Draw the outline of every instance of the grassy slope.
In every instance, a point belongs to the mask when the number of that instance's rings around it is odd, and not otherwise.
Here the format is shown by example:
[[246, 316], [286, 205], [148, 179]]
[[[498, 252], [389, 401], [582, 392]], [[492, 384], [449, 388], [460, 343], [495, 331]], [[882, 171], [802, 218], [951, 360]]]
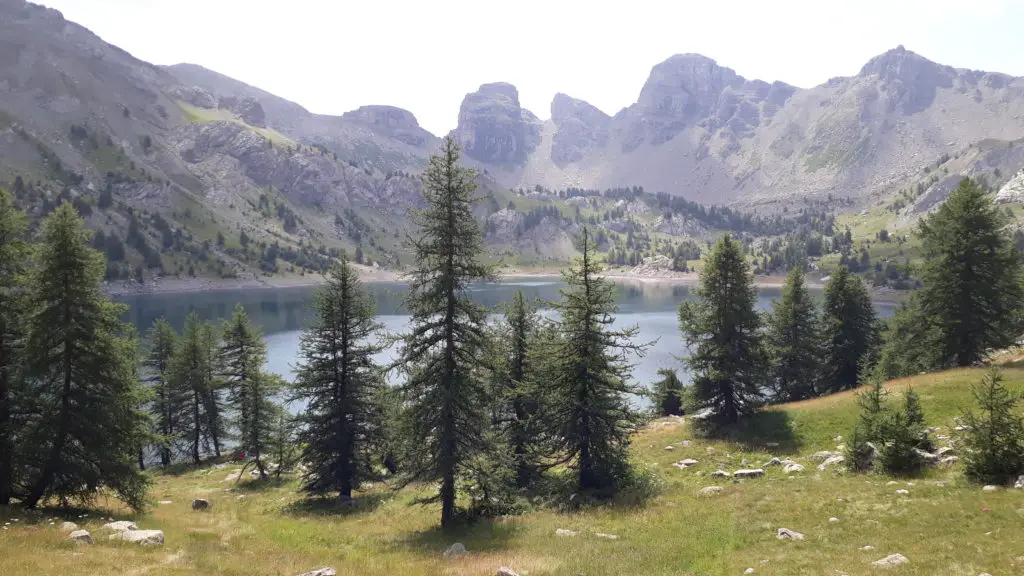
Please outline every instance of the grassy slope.
[[[541, 511], [476, 526], [451, 536], [436, 532], [438, 509], [409, 504], [417, 491], [391, 492], [379, 485], [361, 494], [362, 505], [345, 516], [300, 505], [293, 484], [242, 484], [230, 493], [225, 478], [235, 467], [154, 475], [153, 511], [136, 519], [141, 527], [165, 530], [167, 545], [152, 550], [108, 542], [100, 520], [72, 518], [92, 531], [96, 545], [80, 548], [68, 543], [49, 522], [53, 511], [41, 519], [11, 511], [20, 521], [0, 533], [0, 574], [177, 574], [294, 575], [326, 565], [350, 575], [489, 575], [505, 564], [525, 575], [738, 574], [752, 566], [758, 574], [871, 574], [870, 562], [899, 551], [912, 563], [886, 571], [893, 574], [946, 575], [1010, 574], [1024, 572], [1024, 542], [1019, 535], [1024, 493], [1007, 489], [989, 494], [965, 482], [957, 468], [931, 471], [926, 477], [892, 486], [886, 476], [817, 472], [808, 454], [836, 447], [835, 435], [847, 435], [857, 415], [851, 392], [769, 410], [744, 437], [750, 441], [693, 441], [687, 427], [675, 421], [657, 422], [637, 436], [633, 449], [638, 466], [653, 467], [663, 486], [655, 500], [637, 506], [626, 503], [572, 513]], [[922, 376], [889, 384], [895, 390], [911, 384], [920, 394], [930, 422], [948, 432], [951, 419], [970, 404], [969, 383], [981, 376], [980, 370], [962, 370]], [[736, 483], [709, 479], [708, 474], [717, 468], [735, 469], [767, 460], [773, 453], [794, 455], [809, 471], [788, 479], [778, 468], [770, 468], [765, 478]], [[454, 561], [441, 558], [441, 551], [453, 541], [464, 542], [472, 555]], [[804, 542], [778, 541], [774, 535], [779, 526], [806, 533]], [[209, 498], [215, 505], [210, 513], [192, 513], [188, 503], [195, 497]], [[1009, 369], [1006, 378], [1016, 390], [1024, 390], [1024, 369]], [[696, 491], [714, 483], [725, 488], [716, 498], [698, 498]], [[683, 472], [670, 464], [687, 456], [701, 463]], [[555, 537], [557, 527], [580, 531], [576, 537]], [[595, 532], [617, 534], [617, 542], [598, 538]], [[781, 448], [767, 449], [766, 442], [781, 442]], [[906, 497], [894, 494], [901, 487], [911, 491]]]

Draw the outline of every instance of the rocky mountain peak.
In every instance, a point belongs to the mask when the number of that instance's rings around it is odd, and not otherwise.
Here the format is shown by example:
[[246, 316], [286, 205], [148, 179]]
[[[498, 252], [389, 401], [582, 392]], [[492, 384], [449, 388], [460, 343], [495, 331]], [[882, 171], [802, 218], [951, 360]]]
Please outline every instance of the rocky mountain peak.
[[557, 93], [551, 103], [551, 120], [557, 127], [552, 144], [552, 160], [560, 166], [581, 160], [591, 149], [605, 146], [609, 136], [609, 128], [612, 118], [592, 105], [582, 100], [573, 98], [562, 93]]
[[933, 103], [937, 88], [950, 88], [958, 74], [956, 69], [933, 62], [907, 49], [901, 45], [873, 58], [863, 67], [858, 76], [864, 78], [873, 76], [878, 78], [886, 89], [891, 88], [889, 99], [891, 109], [902, 108], [904, 113], [911, 114], [922, 111]]
[[454, 134], [466, 155], [478, 161], [495, 164], [522, 164], [540, 141], [541, 122], [530, 112], [520, 106], [517, 89], [509, 83], [490, 83], [481, 85], [477, 91], [466, 95], [460, 108], [458, 125]]
[[419, 147], [424, 145], [433, 138], [428, 132], [420, 127], [416, 118], [411, 112], [398, 107], [382, 105], [369, 105], [344, 113], [342, 119], [371, 127], [374, 130], [410, 145]]

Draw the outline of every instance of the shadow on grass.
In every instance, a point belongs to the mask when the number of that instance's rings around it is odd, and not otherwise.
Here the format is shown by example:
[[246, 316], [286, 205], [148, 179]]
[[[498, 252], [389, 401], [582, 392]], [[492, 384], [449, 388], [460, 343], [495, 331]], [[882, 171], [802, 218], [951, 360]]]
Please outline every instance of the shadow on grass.
[[259, 493], [274, 490], [286, 486], [291, 483], [292, 478], [288, 476], [277, 477], [276, 475], [271, 475], [264, 479], [254, 479], [242, 480], [230, 483], [230, 487], [238, 492], [249, 493]]
[[394, 495], [390, 492], [382, 491], [358, 495], [356, 498], [346, 503], [342, 503], [338, 497], [326, 497], [308, 498], [297, 501], [285, 507], [282, 512], [294, 516], [305, 517], [346, 516], [364, 514], [372, 512]]
[[768, 409], [759, 412], [745, 420], [740, 427], [731, 431], [725, 439], [734, 441], [742, 445], [747, 451], [764, 451], [776, 454], [796, 454], [801, 450], [802, 442], [792, 428], [790, 415], [784, 411]]
[[178, 476], [197, 471], [210, 469], [220, 464], [232, 464], [241, 463], [226, 456], [222, 456], [218, 458], [214, 457], [202, 460], [199, 464], [194, 464], [190, 461], [173, 463], [165, 467], [158, 465], [147, 467], [147, 470], [156, 473], [172, 476]]
[[492, 552], [505, 549], [516, 530], [516, 523], [503, 521], [499, 519], [480, 518], [472, 521], [463, 521], [445, 530], [439, 526], [426, 530], [412, 533], [393, 542], [392, 546], [406, 550], [411, 549], [427, 557], [439, 557], [448, 547], [457, 542], [464, 544], [469, 552]]

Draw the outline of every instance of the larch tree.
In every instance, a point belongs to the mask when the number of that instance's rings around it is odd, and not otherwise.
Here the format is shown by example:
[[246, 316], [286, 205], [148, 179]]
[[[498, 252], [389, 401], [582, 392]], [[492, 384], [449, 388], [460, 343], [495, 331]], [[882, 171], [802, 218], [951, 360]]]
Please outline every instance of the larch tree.
[[487, 333], [486, 310], [472, 301], [469, 291], [470, 283], [493, 278], [492, 268], [479, 261], [485, 250], [482, 235], [472, 209], [477, 202], [475, 172], [458, 166], [459, 150], [453, 137], [446, 137], [439, 155], [432, 156], [422, 176], [424, 209], [414, 214], [419, 236], [410, 240], [414, 264], [405, 305], [411, 315], [409, 331], [403, 337], [395, 366], [402, 366], [407, 377], [403, 385], [410, 431], [419, 443], [421, 456], [407, 466], [410, 479], [440, 480], [439, 492], [427, 501], [441, 501], [441, 526], [448, 529], [456, 520], [456, 489], [460, 475], [468, 471], [475, 457], [488, 449], [483, 433], [487, 420], [489, 400], [483, 374]]
[[24, 214], [14, 207], [12, 195], [0, 188], [0, 507], [7, 505], [13, 494], [15, 479], [15, 462], [16, 438], [20, 427], [17, 423], [22, 404], [19, 399], [23, 372], [23, 349], [25, 333], [24, 310], [26, 260], [28, 256], [28, 247], [25, 241], [25, 228]]
[[924, 324], [933, 328], [933, 340], [926, 344], [933, 350], [937, 363], [934, 367], [969, 366], [979, 362], [989, 350], [1006, 348], [1014, 344], [1024, 330], [1024, 273], [1020, 256], [1014, 249], [1010, 236], [1004, 230], [1005, 218], [981, 186], [966, 177], [939, 208], [920, 222], [923, 263], [919, 273], [923, 285], [919, 302]]
[[803, 400], [819, 395], [818, 382], [823, 360], [819, 322], [814, 302], [806, 287], [802, 266], [796, 266], [790, 272], [779, 298], [773, 302], [771, 311], [767, 318], [766, 346], [771, 356], [771, 365], [769, 371], [769, 384], [773, 389], [776, 400], [783, 402]]
[[676, 370], [663, 367], [656, 372], [662, 378], [654, 383], [653, 397], [655, 402], [654, 413], [658, 416], [682, 415], [685, 411], [684, 398], [684, 387], [682, 382], [678, 377]]
[[876, 323], [876, 314], [867, 289], [862, 279], [852, 273], [844, 266], [840, 266], [826, 283], [824, 303], [822, 313], [822, 338], [825, 348], [825, 364], [828, 368], [822, 384], [822, 392], [835, 392], [858, 387], [860, 371], [866, 363], [870, 365], [878, 344], [878, 327]]
[[373, 358], [383, 349], [379, 341], [381, 325], [376, 322], [374, 301], [363, 287], [356, 272], [343, 255], [327, 274], [326, 283], [316, 294], [313, 321], [303, 332], [300, 342], [300, 358], [292, 391], [292, 399], [305, 402], [306, 408], [300, 419], [299, 444], [303, 446], [302, 459], [309, 467], [303, 475], [301, 489], [310, 494], [338, 493], [343, 502], [349, 501], [364, 479], [373, 477], [373, 448], [380, 444], [382, 419], [379, 397], [382, 392], [383, 378]]
[[706, 433], [715, 433], [738, 423], [742, 417], [752, 414], [763, 403], [765, 378], [766, 357], [761, 334], [761, 319], [755, 309], [757, 293], [752, 274], [739, 242], [727, 235], [718, 241], [700, 273], [700, 283], [696, 290], [696, 300], [684, 302], [679, 307], [680, 328], [690, 352], [686, 362], [692, 373], [691, 393], [694, 411], [706, 411], [706, 415], [699, 420]]
[[538, 477], [539, 471], [536, 432], [531, 424], [537, 409], [537, 402], [530, 385], [530, 380], [533, 358], [531, 347], [537, 334], [539, 320], [535, 306], [527, 302], [521, 290], [516, 290], [512, 300], [506, 307], [498, 341], [502, 352], [499, 396], [502, 400], [496, 403], [498, 426], [506, 435], [512, 453], [515, 485], [519, 488], [526, 488]]
[[631, 360], [644, 354], [648, 345], [632, 342], [639, 329], [634, 327], [617, 330], [612, 328], [617, 310], [615, 284], [599, 276], [603, 269], [588, 231], [584, 228], [580, 247], [582, 254], [562, 276], [567, 288], [560, 290], [561, 300], [553, 306], [558, 313], [557, 328], [559, 337], [551, 342], [553, 348], [547, 355], [545, 370], [546, 388], [540, 420], [551, 429], [553, 464], [567, 464], [575, 475], [578, 491], [600, 496], [611, 495], [629, 479], [628, 450], [630, 439], [644, 416], [630, 404], [630, 396], [641, 396], [644, 390], [631, 381]]
[[263, 335], [251, 322], [243, 306], [237, 303], [230, 320], [224, 323], [217, 354], [220, 382], [228, 390], [228, 401], [237, 413], [238, 449], [252, 459], [262, 480], [268, 477], [262, 456], [266, 449], [268, 420], [272, 420], [266, 406], [274, 392], [272, 381], [265, 373], [263, 367], [266, 360], [266, 348]]
[[193, 464], [199, 464], [209, 444], [211, 424], [216, 425], [208, 411], [213, 386], [212, 375], [212, 351], [209, 345], [208, 329], [194, 311], [186, 317], [182, 334], [177, 343], [171, 366], [171, 375], [174, 393], [182, 398], [175, 416], [182, 434], [189, 444], [189, 451]]
[[100, 485], [111, 489], [134, 510], [143, 508], [147, 481], [135, 466], [145, 432], [145, 416], [138, 408], [142, 394], [136, 372], [136, 344], [129, 327], [119, 320], [125, 309], [104, 297], [101, 286], [105, 267], [101, 254], [89, 247], [90, 233], [70, 203], [63, 202], [42, 224], [37, 268], [33, 271], [28, 299], [28, 337], [26, 351], [29, 392], [37, 408], [27, 440], [34, 448], [29, 465], [36, 473], [23, 503], [31, 509], [46, 497], [90, 502]]
[[150, 387], [152, 400], [150, 410], [156, 441], [161, 463], [165, 467], [171, 464], [173, 457], [173, 446], [180, 432], [178, 419], [179, 407], [183, 399], [173, 385], [171, 371], [177, 336], [173, 328], [165, 318], [156, 319], [147, 334], [147, 348], [141, 363], [143, 380]]

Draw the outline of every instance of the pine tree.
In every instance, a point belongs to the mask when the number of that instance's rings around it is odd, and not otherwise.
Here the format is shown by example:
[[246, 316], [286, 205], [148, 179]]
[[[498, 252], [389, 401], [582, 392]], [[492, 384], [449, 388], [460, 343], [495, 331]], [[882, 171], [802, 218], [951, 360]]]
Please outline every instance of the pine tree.
[[726, 234], [715, 246], [701, 272], [699, 286], [696, 290], [697, 300], [681, 303], [679, 310], [680, 325], [684, 339], [691, 351], [687, 363], [693, 374], [691, 386], [695, 411], [710, 410], [701, 421], [706, 432], [714, 432], [724, 427], [735, 425], [741, 417], [752, 413], [762, 404], [763, 394], [765, 355], [760, 336], [761, 320], [755, 309], [757, 292], [749, 266], [745, 260], [739, 243]]
[[893, 316], [886, 320], [880, 339], [883, 343], [878, 357], [878, 370], [885, 379], [895, 379], [915, 375], [941, 365], [934, 350], [928, 343], [936, 341], [935, 330], [925, 323], [921, 311], [921, 303], [920, 292], [915, 292], [897, 307]]
[[375, 306], [372, 298], [363, 288], [356, 272], [343, 255], [327, 274], [327, 283], [316, 294], [314, 319], [301, 335], [300, 360], [292, 393], [294, 399], [304, 401], [307, 407], [301, 418], [302, 426], [298, 441], [303, 447], [302, 458], [310, 467], [303, 477], [301, 489], [307, 493], [320, 494], [337, 491], [342, 501], [347, 501], [365, 478], [372, 477], [372, 450], [380, 439], [381, 415], [377, 397], [384, 383], [372, 357], [383, 349], [377, 341], [381, 325], [375, 321]]
[[777, 401], [786, 402], [808, 399], [818, 395], [818, 382], [823, 360], [818, 318], [814, 302], [805, 285], [803, 267], [797, 266], [791, 270], [779, 299], [772, 303], [773, 308], [768, 317], [766, 344], [772, 358], [769, 384], [773, 387]]
[[549, 363], [545, 368], [549, 396], [546, 400], [539, 419], [551, 428], [550, 436], [554, 441], [551, 453], [556, 455], [555, 464], [568, 464], [577, 476], [577, 490], [598, 495], [610, 494], [629, 478], [628, 449], [631, 435], [636, 429], [642, 417], [631, 405], [627, 396], [643, 394], [641, 388], [629, 382], [631, 375], [630, 355], [643, 355], [648, 345], [631, 342], [639, 330], [635, 327], [619, 330], [611, 329], [617, 309], [615, 285], [600, 276], [602, 268], [596, 257], [597, 252], [584, 227], [581, 248], [582, 254], [562, 276], [567, 287], [560, 291], [561, 301], [556, 304], [558, 340], [554, 340]]
[[500, 336], [494, 339], [495, 343], [503, 344], [501, 353], [500, 388], [497, 392], [503, 401], [494, 404], [499, 412], [496, 419], [500, 427], [506, 430], [512, 453], [515, 483], [518, 488], [526, 488], [538, 477], [539, 471], [535, 438], [536, 431], [531, 428], [532, 418], [538, 408], [530, 384], [533, 355], [531, 351], [531, 343], [537, 332], [538, 322], [536, 307], [526, 302], [521, 290], [516, 290], [511, 303], [505, 308], [505, 317]]
[[134, 466], [141, 446], [145, 417], [138, 409], [141, 392], [135, 371], [136, 347], [128, 327], [119, 321], [125, 307], [110, 302], [102, 293], [101, 283], [105, 266], [101, 255], [89, 246], [90, 234], [70, 203], [64, 202], [42, 224], [38, 263], [29, 285], [26, 363], [30, 377], [29, 392], [38, 408], [27, 443], [34, 447], [29, 465], [36, 474], [23, 504], [31, 508], [47, 497], [91, 501], [100, 485], [111, 489], [133, 509], [142, 509], [147, 481]]
[[404, 337], [396, 364], [404, 367], [408, 377], [402, 387], [407, 400], [411, 431], [420, 443], [422, 458], [410, 466], [409, 477], [424, 480], [441, 479], [439, 493], [428, 501], [441, 501], [441, 525], [446, 528], [455, 522], [456, 484], [459, 475], [467, 470], [475, 453], [488, 450], [482, 434], [489, 402], [481, 371], [481, 357], [486, 348], [486, 310], [472, 302], [468, 289], [470, 282], [492, 278], [492, 269], [478, 261], [484, 250], [482, 234], [471, 210], [479, 198], [473, 197], [475, 172], [458, 166], [459, 150], [453, 138], [447, 137], [443, 142], [441, 156], [432, 156], [423, 175], [423, 194], [426, 208], [415, 216], [420, 236], [411, 241], [415, 264], [405, 304], [411, 315], [410, 330]]
[[937, 356], [938, 366], [968, 366], [980, 361], [988, 350], [1005, 348], [1013, 345], [1024, 329], [1024, 275], [1019, 254], [1014, 250], [1011, 239], [1003, 230], [1004, 217], [979, 185], [965, 178], [951, 195], [933, 214], [922, 220], [920, 228], [924, 261], [919, 274], [923, 283], [920, 302], [925, 324], [935, 328], [935, 339], [928, 343]]
[[683, 384], [679, 379], [675, 370], [671, 369], [660, 369], [656, 372], [663, 378], [655, 383], [653, 396], [654, 396], [656, 414], [660, 416], [681, 415], [684, 413], [683, 391]]
[[200, 325], [200, 339], [204, 352], [204, 362], [205, 380], [206, 384], [203, 398], [205, 418], [204, 425], [206, 438], [212, 444], [213, 454], [218, 459], [221, 455], [221, 448], [229, 435], [228, 429], [229, 425], [225, 415], [224, 388], [224, 382], [218, 377], [216, 358], [219, 347], [216, 327], [211, 323], [205, 322]]
[[1021, 396], [1008, 391], [1003, 382], [1002, 372], [994, 368], [987, 372], [982, 380], [972, 386], [972, 392], [981, 413], [969, 412], [964, 415], [962, 439], [965, 449], [965, 474], [974, 481], [1001, 484], [1010, 481], [1019, 474], [1024, 474], [1024, 419], [1017, 409]]
[[193, 311], [186, 317], [182, 335], [179, 339], [171, 364], [171, 374], [174, 393], [184, 399], [177, 407], [178, 411], [174, 418], [179, 422], [179, 428], [190, 444], [190, 454], [193, 464], [199, 464], [211, 437], [211, 429], [217, 426], [216, 419], [209, 412], [211, 404], [215, 406], [217, 402], [211, 402], [212, 389], [215, 384], [212, 380], [212, 351], [209, 345], [209, 330]]
[[15, 459], [15, 447], [18, 430], [15, 413], [20, 411], [21, 404], [19, 394], [22, 374], [24, 330], [23, 303], [25, 289], [24, 274], [28, 250], [24, 238], [25, 230], [24, 215], [14, 207], [12, 196], [6, 191], [0, 188], [0, 507], [8, 504], [13, 492]]
[[153, 401], [150, 407], [150, 412], [154, 423], [161, 463], [165, 467], [171, 463], [173, 458], [172, 447], [180, 432], [177, 417], [182, 399], [175, 389], [171, 380], [171, 366], [175, 350], [177, 334], [166, 319], [158, 318], [147, 333], [148, 350], [142, 362], [144, 377], [152, 392]]
[[862, 363], [872, 359], [877, 345], [876, 315], [867, 288], [859, 277], [850, 273], [846, 266], [840, 266], [825, 285], [825, 299], [822, 319], [826, 364], [830, 369], [821, 391], [833, 392], [855, 388], [859, 381], [858, 377]]
[[227, 390], [230, 404], [238, 414], [239, 450], [252, 457], [261, 479], [267, 479], [266, 471], [262, 456], [267, 439], [263, 433], [266, 427], [267, 403], [273, 392], [268, 386], [271, 382], [262, 369], [266, 359], [266, 349], [263, 334], [251, 323], [243, 305], [237, 304], [230, 320], [225, 322], [217, 354], [220, 382]]

